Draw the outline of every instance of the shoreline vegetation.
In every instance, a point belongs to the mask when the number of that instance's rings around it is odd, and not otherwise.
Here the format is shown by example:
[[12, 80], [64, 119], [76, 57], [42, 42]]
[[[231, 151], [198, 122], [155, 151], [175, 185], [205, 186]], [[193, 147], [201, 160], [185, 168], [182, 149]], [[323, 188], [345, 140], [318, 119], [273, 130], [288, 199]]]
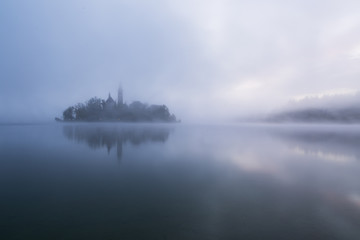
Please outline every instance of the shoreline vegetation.
[[269, 115], [268, 117], [264, 119], [265, 122], [274, 123], [286, 123], [290, 122], [297, 123], [341, 123], [345, 124], [356, 123], [360, 123], [360, 107], [354, 106], [348, 106], [350, 107], [336, 108], [315, 108], [317, 107], [310, 108], [287, 110]]
[[116, 103], [109, 94], [108, 100], [106, 100], [96, 97], [94, 97], [83, 103], [79, 103], [64, 110], [61, 118], [56, 117], [55, 120], [61, 122], [166, 122], [171, 123], [180, 122], [175, 115], [171, 113], [166, 105], [149, 105], [139, 101], [135, 101], [128, 105], [128, 104], [122, 102], [122, 95], [121, 100]]

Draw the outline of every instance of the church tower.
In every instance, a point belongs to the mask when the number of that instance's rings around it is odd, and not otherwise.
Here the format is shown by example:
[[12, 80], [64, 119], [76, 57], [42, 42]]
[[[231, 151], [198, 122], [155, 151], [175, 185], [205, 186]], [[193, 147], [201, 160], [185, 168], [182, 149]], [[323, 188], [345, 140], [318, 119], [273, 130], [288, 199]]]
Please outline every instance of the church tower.
[[118, 103], [117, 103], [120, 108], [123, 104], [123, 91], [121, 86], [120, 84], [118, 91]]

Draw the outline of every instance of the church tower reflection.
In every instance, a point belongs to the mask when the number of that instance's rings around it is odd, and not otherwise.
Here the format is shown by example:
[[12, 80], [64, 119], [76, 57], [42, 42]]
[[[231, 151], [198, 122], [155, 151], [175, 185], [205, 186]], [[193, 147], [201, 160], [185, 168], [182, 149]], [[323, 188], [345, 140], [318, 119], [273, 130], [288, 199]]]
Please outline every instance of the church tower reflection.
[[136, 146], [148, 142], [166, 142], [172, 129], [168, 127], [161, 126], [132, 126], [110, 125], [106, 126], [96, 125], [67, 125], [63, 127], [63, 132], [65, 137], [78, 143], [84, 143], [92, 149], [97, 149], [106, 148], [109, 154], [112, 149], [116, 147], [116, 155], [118, 160], [121, 160], [123, 155], [123, 145], [127, 142]]

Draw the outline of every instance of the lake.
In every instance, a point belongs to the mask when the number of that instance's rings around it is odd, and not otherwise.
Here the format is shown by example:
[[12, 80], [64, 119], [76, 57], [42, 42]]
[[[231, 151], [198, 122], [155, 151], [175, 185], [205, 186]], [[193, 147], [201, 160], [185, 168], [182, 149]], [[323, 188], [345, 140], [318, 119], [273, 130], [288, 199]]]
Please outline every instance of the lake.
[[54, 123], [48, 124], [0, 125], [0, 239], [203, 239], [360, 239], [360, 125], [271, 125], [249, 124], [216, 125], [156, 124], [85, 123], [72, 124]]

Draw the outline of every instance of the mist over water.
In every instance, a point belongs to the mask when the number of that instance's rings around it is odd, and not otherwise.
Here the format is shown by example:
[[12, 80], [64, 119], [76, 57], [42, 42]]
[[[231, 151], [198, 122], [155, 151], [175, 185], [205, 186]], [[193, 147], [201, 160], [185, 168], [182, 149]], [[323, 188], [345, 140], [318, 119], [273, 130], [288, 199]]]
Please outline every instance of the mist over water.
[[360, 240], [360, 114], [360, 25], [360, 0], [295, 0], [291, 1], [177, 0], [103, 0], [50, 1], [42, 0], [0, 0], [0, 239], [180, 239], [310, 239]]
[[1, 199], [0, 234], [2, 239], [239, 239], [358, 239], [360, 235], [360, 151], [358, 147], [360, 140], [360, 127], [335, 125], [218, 125], [214, 126], [174, 124], [158, 124], [79, 123], [73, 124], [0, 125], [0, 177]]
[[98, 1], [90, 0], [64, 1], [23, 0], [1, 0], [0, 5], [0, 27], [2, 52], [0, 62], [0, 122], [49, 121], [61, 116], [66, 107], [83, 102], [95, 96], [101, 98], [116, 94], [118, 86], [122, 84], [124, 91], [124, 101], [129, 104], [136, 100], [151, 104], [165, 104], [184, 122], [217, 122], [266, 113], [280, 108], [293, 98], [301, 99], [311, 96], [335, 95], [341, 93], [353, 93], [360, 89], [359, 76], [360, 44], [360, 17], [358, 13], [360, 2], [355, 0], [312, 1], [308, 0], [296, 0], [289, 2], [278, 0], [267, 1], [199, 0], [195, 2], [188, 0], [123, 1], [115, 0]]

